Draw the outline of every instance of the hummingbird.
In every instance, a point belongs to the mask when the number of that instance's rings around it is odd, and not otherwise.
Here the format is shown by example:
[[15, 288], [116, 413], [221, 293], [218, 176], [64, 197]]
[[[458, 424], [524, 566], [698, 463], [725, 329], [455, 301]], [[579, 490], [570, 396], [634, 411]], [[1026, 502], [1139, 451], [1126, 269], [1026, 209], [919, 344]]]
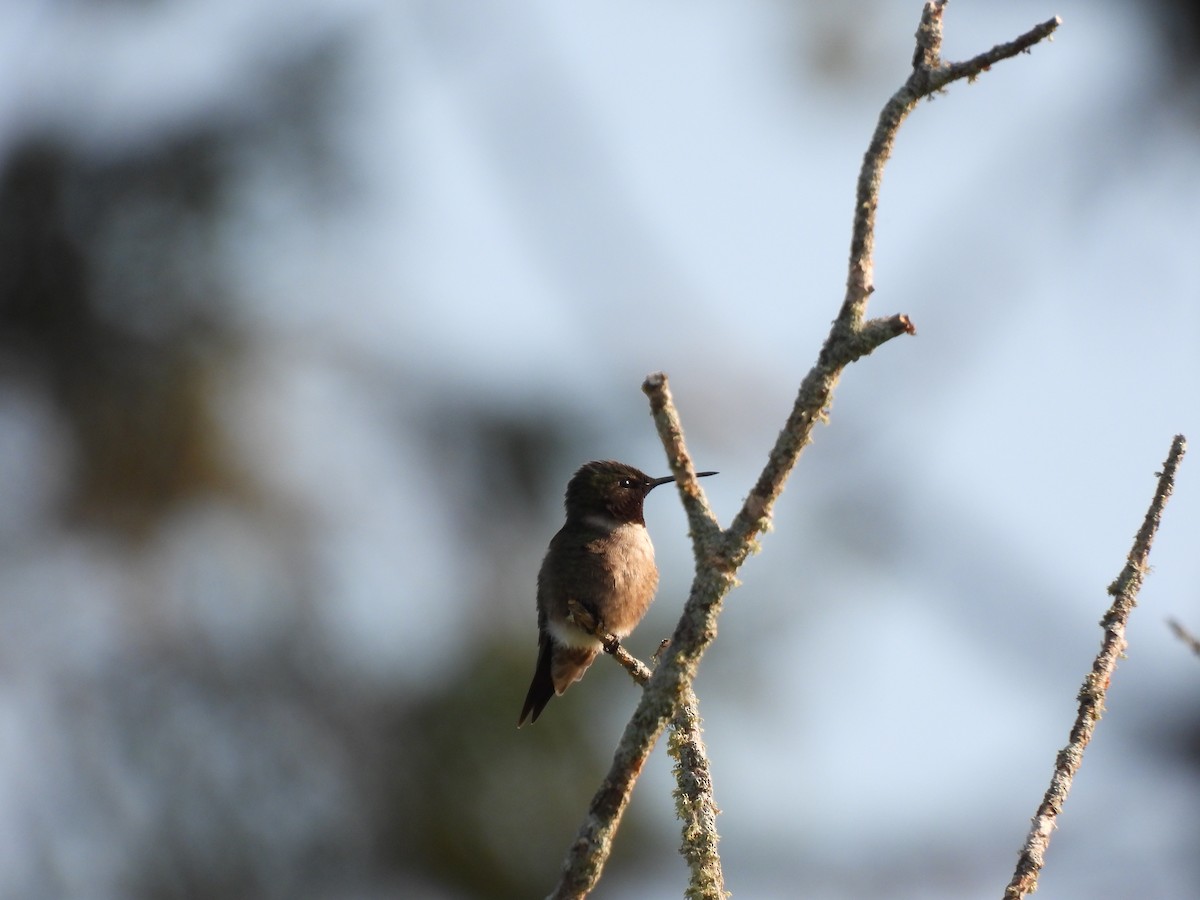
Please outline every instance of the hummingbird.
[[[620, 639], [628, 636], [645, 615], [657, 589], [658, 577], [653, 548], [644, 520], [643, 505], [646, 495], [657, 486], [675, 481], [674, 476], [652, 478], [636, 468], [616, 461], [593, 461], [582, 466], [570, 479], [565, 494], [566, 522], [551, 541], [537, 578], [538, 656], [535, 670], [517, 725], [535, 721], [550, 700], [581, 678], [603, 647], [600, 641], [568, 620], [568, 601], [574, 599], [594, 616], [599, 633], [609, 633]], [[712, 476], [717, 472], [700, 472], [697, 477]]]

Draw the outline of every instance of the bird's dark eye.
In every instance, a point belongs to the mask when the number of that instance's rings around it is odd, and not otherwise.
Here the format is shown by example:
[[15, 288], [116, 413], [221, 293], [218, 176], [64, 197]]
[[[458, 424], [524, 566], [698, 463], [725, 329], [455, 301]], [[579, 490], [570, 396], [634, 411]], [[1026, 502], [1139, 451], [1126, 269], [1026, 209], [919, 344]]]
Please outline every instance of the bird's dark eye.
[[629, 478], [623, 478], [620, 482], [620, 486], [627, 489], [632, 488], [634, 484], [633, 480]]

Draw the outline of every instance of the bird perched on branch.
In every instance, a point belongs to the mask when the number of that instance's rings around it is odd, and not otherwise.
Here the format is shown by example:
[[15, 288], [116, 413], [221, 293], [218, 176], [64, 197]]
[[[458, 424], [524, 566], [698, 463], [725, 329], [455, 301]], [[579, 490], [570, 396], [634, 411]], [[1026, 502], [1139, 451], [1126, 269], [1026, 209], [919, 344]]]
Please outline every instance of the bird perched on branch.
[[[537, 596], [539, 651], [535, 671], [517, 725], [535, 721], [553, 696], [562, 694], [574, 681], [580, 680], [601, 649], [601, 641], [576, 625], [569, 616], [568, 601], [575, 600], [595, 617], [597, 634], [610, 634], [619, 639], [628, 636], [644, 616], [654, 596], [658, 580], [653, 548], [644, 520], [643, 505], [646, 495], [657, 486], [675, 481], [674, 477], [651, 478], [632, 466], [613, 461], [592, 461], [581, 467], [568, 482], [565, 499], [566, 523], [552, 539], [538, 575]], [[696, 477], [711, 476], [717, 472], [701, 472]]]

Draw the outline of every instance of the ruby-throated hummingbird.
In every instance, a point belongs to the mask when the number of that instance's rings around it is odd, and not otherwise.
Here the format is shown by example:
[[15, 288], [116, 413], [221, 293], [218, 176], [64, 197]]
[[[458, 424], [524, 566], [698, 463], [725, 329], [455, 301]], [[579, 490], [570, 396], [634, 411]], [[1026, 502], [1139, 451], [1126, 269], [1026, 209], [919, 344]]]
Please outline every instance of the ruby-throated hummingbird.
[[[595, 461], [583, 465], [568, 482], [565, 499], [566, 523], [552, 540], [538, 575], [537, 594], [539, 653], [535, 671], [517, 725], [535, 721], [555, 693], [560, 695], [575, 681], [580, 680], [603, 646], [600, 641], [568, 620], [568, 601], [573, 599], [595, 616], [598, 632], [623, 638], [629, 635], [645, 614], [655, 594], [658, 578], [653, 549], [643, 517], [643, 503], [647, 494], [657, 486], [675, 481], [675, 477], [651, 478], [634, 467], [614, 461]], [[711, 476], [717, 472], [701, 472], [696, 477]]]

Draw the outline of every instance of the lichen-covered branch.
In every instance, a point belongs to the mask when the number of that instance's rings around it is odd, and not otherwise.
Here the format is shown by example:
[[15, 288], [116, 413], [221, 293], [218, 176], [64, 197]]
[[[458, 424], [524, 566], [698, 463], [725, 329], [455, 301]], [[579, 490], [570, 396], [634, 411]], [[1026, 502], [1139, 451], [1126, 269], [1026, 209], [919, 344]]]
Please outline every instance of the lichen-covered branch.
[[1159, 477], [1158, 486], [1143, 523], [1137, 534], [1123, 570], [1107, 590], [1114, 600], [1100, 623], [1105, 630], [1100, 650], [1079, 692], [1079, 709], [1066, 746], [1058, 753], [1050, 785], [1032, 821], [1032, 826], [1020, 854], [1013, 877], [1004, 894], [1005, 900], [1016, 900], [1036, 890], [1038, 877], [1057, 817], [1062, 809], [1086, 747], [1103, 712], [1106, 694], [1118, 660], [1127, 647], [1125, 636], [1127, 623], [1148, 568], [1147, 559], [1166, 503], [1173, 491], [1177, 468], [1187, 448], [1183, 435], [1176, 435]]
[[[834, 390], [844, 368], [900, 334], [915, 334], [913, 323], [903, 314], [867, 320], [866, 307], [872, 293], [875, 220], [882, 175], [901, 123], [920, 100], [959, 78], [972, 78], [993, 63], [1019, 53], [1051, 34], [1060, 21], [1047, 22], [1011, 43], [998, 46], [964, 63], [945, 64], [940, 59], [944, 0], [926, 2], [918, 31], [913, 73], [885, 105], [865, 155], [857, 185], [846, 292], [841, 309], [810, 373], [803, 379], [794, 405], [757, 481], [728, 529], [722, 532], [698, 484], [664, 374], [649, 375], [643, 387], [687, 513], [697, 567], [692, 588], [666, 654], [649, 681], [615, 751], [611, 768], [593, 799], [579, 832], [568, 851], [553, 898], [586, 897], [600, 876], [616, 830], [640, 771], [661, 733], [687, 703], [700, 659], [715, 637], [722, 601], [736, 583], [735, 573], [755, 547], [757, 536], [768, 528], [774, 506], [804, 447], [811, 441], [814, 425], [828, 415]], [[707, 823], [709, 814], [715, 818], [716, 806], [708, 792], [704, 814], [694, 820]], [[698, 853], [716, 858], [715, 828], [710, 851]], [[719, 897], [719, 893], [695, 895]]]
[[677, 785], [674, 792], [677, 816], [682, 824], [681, 852], [689, 865], [690, 882], [684, 896], [692, 900], [725, 900], [723, 871], [717, 847], [718, 839], [716, 820], [719, 810], [716, 805], [698, 709], [698, 700], [690, 688], [673, 721], [668, 740], [668, 752], [676, 762], [673, 770]]
[[899, 128], [921, 99], [938, 92], [955, 80], [975, 77], [993, 64], [1021, 53], [1052, 34], [1062, 22], [1057, 17], [1039, 25], [1009, 43], [1001, 44], [963, 63], [944, 63], [941, 58], [945, 1], [926, 2], [917, 34], [912, 74], [883, 107], [862, 163], [857, 183], [845, 298], [814, 367], [805, 377], [791, 413], [756, 484], [729, 529], [726, 552], [737, 565], [753, 547], [752, 538], [768, 526], [771, 512], [795, 463], [811, 439], [813, 426], [827, 416], [835, 386], [844, 368], [898, 335], [915, 333], [915, 327], [905, 314], [866, 321], [866, 306], [874, 290], [873, 265], [876, 218], [884, 169], [891, 155]]
[[[678, 815], [682, 823], [683, 842], [681, 849], [691, 872], [689, 888], [685, 894], [691, 900], [724, 900], [724, 882], [720, 859], [717, 850], [718, 836], [715, 825], [717, 813], [706, 750], [701, 735], [698, 699], [689, 688], [671, 723], [668, 751], [677, 762], [674, 768], [677, 784], [674, 793]], [[639, 685], [645, 686], [651, 677], [651, 669], [627, 652], [614, 635], [598, 632], [596, 620], [587, 609], [574, 600], [568, 600], [568, 609], [575, 623], [586, 632], [600, 639], [606, 653], [611, 654]]]

